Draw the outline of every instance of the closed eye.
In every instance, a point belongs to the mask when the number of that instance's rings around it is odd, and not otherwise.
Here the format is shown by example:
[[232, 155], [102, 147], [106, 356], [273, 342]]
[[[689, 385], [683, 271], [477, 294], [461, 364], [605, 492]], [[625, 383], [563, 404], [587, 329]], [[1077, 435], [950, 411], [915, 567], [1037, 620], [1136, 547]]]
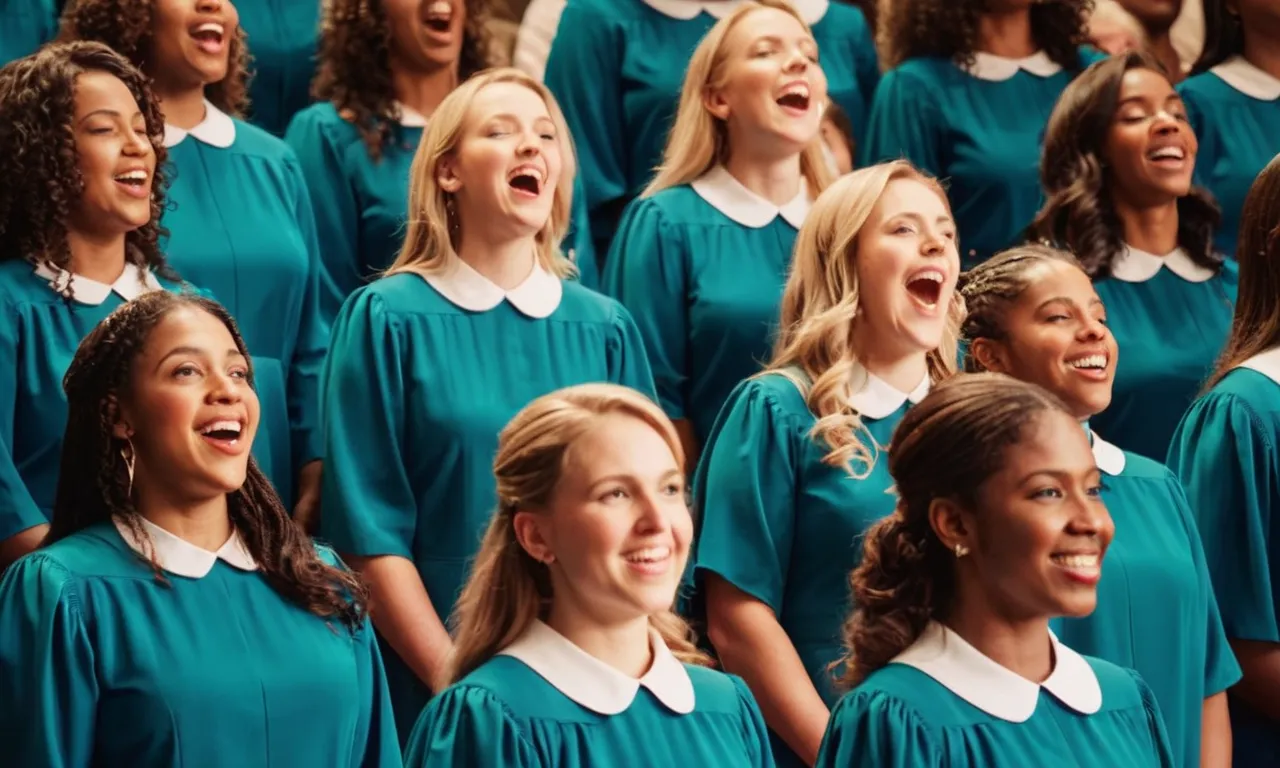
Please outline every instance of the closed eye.
[[1062, 498], [1063, 494], [1061, 488], [1051, 487], [1035, 490], [1030, 497], [1034, 499], [1055, 498]]

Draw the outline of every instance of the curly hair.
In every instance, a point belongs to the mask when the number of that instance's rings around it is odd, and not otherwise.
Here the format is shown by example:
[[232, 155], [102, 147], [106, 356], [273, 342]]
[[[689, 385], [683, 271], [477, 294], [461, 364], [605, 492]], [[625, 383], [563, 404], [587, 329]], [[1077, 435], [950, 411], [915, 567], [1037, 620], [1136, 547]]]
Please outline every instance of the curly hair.
[[[973, 65], [979, 39], [979, 20], [985, 12], [985, 0], [879, 0], [877, 42], [883, 69], [887, 71], [912, 58], [936, 57], [949, 58], [964, 69]], [[1043, 0], [1030, 9], [1032, 34], [1035, 44], [1064, 69], [1075, 73], [1081, 70], [1079, 47], [1087, 41], [1087, 20], [1093, 6], [1093, 0]]]
[[1201, 74], [1222, 63], [1234, 56], [1243, 54], [1244, 46], [1244, 31], [1240, 17], [1228, 10], [1227, 0], [1204, 0], [1203, 6], [1204, 20], [1204, 43], [1201, 54], [1192, 69], [1192, 74]]
[[[159, 223], [165, 203], [165, 163], [168, 156], [163, 144], [164, 121], [145, 77], [120, 55], [101, 43], [76, 42], [48, 45], [36, 53], [0, 68], [0, 104], [4, 105], [0, 129], [0, 209], [0, 260], [23, 258], [70, 271], [71, 256], [67, 238], [72, 212], [83, 190], [74, 131], [77, 77], [87, 72], [104, 72], [122, 80], [141, 109], [156, 161], [152, 188], [150, 221], [125, 235], [126, 260], [176, 281], [177, 277], [168, 267], [157, 242], [164, 233]], [[63, 294], [70, 299], [70, 285]]]
[[[153, 0], [69, 0], [62, 16], [58, 41], [91, 40], [104, 43], [127, 58], [139, 69], [154, 79], [154, 62], [150, 61], [153, 23]], [[224, 79], [205, 88], [206, 98], [221, 111], [236, 117], [243, 117], [248, 106], [248, 49], [244, 30], [238, 26], [230, 41], [228, 74]]]
[[[248, 350], [233, 319], [222, 306], [199, 295], [155, 290], [118, 307], [81, 342], [62, 382], [68, 400], [68, 417], [50, 529], [44, 543], [51, 544], [89, 526], [119, 518], [142, 541], [148, 540], [132, 497], [129, 476], [121, 451], [124, 443], [113, 434], [120, 400], [129, 386], [131, 369], [155, 327], [170, 313], [185, 307], [205, 312], [220, 320], [230, 333], [239, 352], [249, 360]], [[365, 617], [367, 590], [353, 574], [322, 562], [307, 535], [295, 524], [252, 457], [243, 486], [227, 495], [229, 516], [267, 581], [282, 596], [321, 618], [338, 620], [354, 633]], [[153, 551], [149, 561], [158, 581], [168, 584]], [[89, 482], [85, 470], [96, 470]]]
[[1032, 269], [1048, 262], [1062, 262], [1084, 270], [1079, 261], [1068, 252], [1039, 244], [1027, 244], [1006, 250], [961, 275], [957, 289], [964, 300], [967, 312], [961, 327], [961, 340], [965, 347], [963, 364], [966, 372], [974, 373], [986, 370], [969, 351], [969, 344], [978, 339], [1004, 340], [1007, 335], [1005, 320], [1007, 311], [1030, 285]]
[[974, 511], [982, 486], [1003, 466], [1005, 456], [1021, 442], [1029, 428], [1047, 410], [1070, 414], [1058, 398], [1037, 386], [996, 373], [961, 374], [936, 386], [923, 401], [907, 411], [890, 444], [888, 462], [899, 498], [894, 513], [873, 525], [865, 535], [862, 560], [849, 577], [854, 607], [842, 630], [847, 655], [831, 666], [843, 669], [838, 685], [850, 690], [915, 642], [930, 621], [944, 617], [956, 595], [954, 557], [932, 528], [929, 510], [934, 499], [951, 499]]
[[[1112, 260], [1124, 250], [1123, 227], [1113, 199], [1111, 174], [1105, 155], [1107, 136], [1114, 121], [1124, 74], [1134, 69], [1147, 69], [1165, 76], [1159, 63], [1147, 53], [1131, 52], [1092, 64], [1064, 90], [1047, 123], [1041, 162], [1041, 180], [1046, 202], [1027, 231], [1030, 239], [1068, 249], [1076, 255], [1091, 278], [1100, 279], [1110, 275]], [[1223, 259], [1213, 251], [1213, 236], [1222, 215], [1209, 192], [1193, 186], [1187, 195], [1178, 199], [1178, 242], [1195, 263], [1218, 271]]]
[[[358, 128], [372, 158], [379, 159], [401, 116], [395, 103], [390, 58], [390, 28], [382, 0], [329, 0], [322, 19], [317, 73], [312, 86], [313, 98], [331, 102]], [[503, 64], [491, 29], [489, 5], [481, 0], [465, 0], [466, 17], [462, 46], [457, 64], [459, 83], [484, 69]]]

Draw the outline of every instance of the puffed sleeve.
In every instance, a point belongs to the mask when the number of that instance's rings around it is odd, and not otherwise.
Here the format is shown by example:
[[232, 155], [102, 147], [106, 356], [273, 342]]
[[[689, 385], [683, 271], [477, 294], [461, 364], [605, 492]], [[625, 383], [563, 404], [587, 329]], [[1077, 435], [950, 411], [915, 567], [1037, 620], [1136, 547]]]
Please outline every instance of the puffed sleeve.
[[406, 768], [457, 768], [461, 766], [516, 768], [542, 767], [544, 763], [500, 700], [485, 689], [464, 684], [451, 687], [431, 701], [418, 720], [406, 745], [404, 763]]
[[411, 559], [417, 524], [417, 504], [403, 458], [406, 452], [403, 353], [395, 318], [388, 315], [375, 283], [355, 291], [336, 319], [324, 376], [326, 470], [323, 474], [321, 536], [342, 553], [366, 556], [393, 555]]
[[296, 221], [309, 256], [309, 269], [304, 290], [298, 336], [289, 367], [287, 395], [292, 436], [291, 455], [295, 474], [304, 464], [322, 457], [323, 436], [320, 430], [320, 378], [329, 342], [329, 324], [321, 314], [320, 297], [320, 252], [312, 203], [303, 174], [295, 158], [286, 166], [292, 178]]
[[906, 158], [919, 168], [935, 176], [943, 175], [941, 150], [943, 145], [945, 122], [939, 110], [940, 99], [934, 92], [933, 85], [918, 73], [900, 67], [887, 73], [881, 80], [875, 93], [865, 138], [859, 151], [859, 165], [864, 167], [891, 160]]
[[1202, 541], [1207, 570], [1216, 594], [1226, 635], [1234, 639], [1280, 642], [1271, 553], [1274, 549], [1271, 519], [1275, 504], [1277, 469], [1271, 437], [1251, 408], [1238, 396], [1212, 392], [1194, 403], [1177, 428], [1171, 443], [1168, 465], [1183, 483]]
[[[744, 381], [731, 394], [709, 438], [694, 479], [695, 508], [701, 511], [695, 557], [695, 575], [700, 581], [705, 572], [711, 572], [770, 607], [777, 614], [781, 615], [785, 580], [789, 570], [795, 522], [794, 493], [803, 429], [800, 420], [780, 406], [769, 382], [782, 378], [775, 375]], [[781, 386], [792, 386], [783, 379]]]
[[93, 764], [94, 737], [99, 690], [95, 673], [95, 654], [87, 630], [75, 578], [57, 561], [39, 552], [24, 557], [8, 569], [0, 583], [0, 743], [6, 755], [4, 764], [10, 768], [82, 768]]
[[616, 302], [610, 301], [614, 308], [613, 327], [607, 350], [607, 368], [610, 382], [629, 387], [642, 393], [656, 401], [654, 381], [642, 338], [633, 318], [626, 308]]
[[880, 768], [939, 768], [943, 765], [942, 754], [932, 740], [927, 729], [912, 710], [896, 699], [880, 691], [855, 691], [842, 698], [833, 710], [821, 745], [815, 768], [856, 768], [862, 766]]
[[1171, 744], [1166, 729], [1164, 719], [1155, 696], [1151, 689], [1137, 672], [1130, 669], [1126, 669], [1127, 674], [1133, 679], [1140, 692], [1146, 716], [1151, 742], [1151, 749], [1159, 759], [1157, 764], [1164, 768], [1176, 768], [1178, 763], [1174, 758]]
[[687, 248], [681, 231], [667, 222], [660, 207], [652, 199], [640, 198], [629, 206], [613, 242], [604, 269], [603, 287], [606, 293], [618, 299], [631, 313], [636, 320], [653, 373], [659, 402], [670, 419], [686, 419], [688, 321], [687, 316]]
[[329, 105], [313, 105], [294, 116], [284, 138], [297, 155], [312, 203], [318, 236], [320, 261], [319, 288], [321, 315], [329, 322], [336, 316], [345, 298], [365, 281], [358, 245], [359, 206], [351, 178], [343, 162], [343, 149], [331, 131], [326, 117], [334, 115]]
[[729, 675], [734, 685], [738, 699], [744, 733], [744, 740], [747, 745], [749, 762], [743, 765], [742, 768], [774, 768], [775, 764], [767, 728], [756, 700], [744, 681], [736, 675]]
[[13, 455], [14, 433], [14, 414], [17, 398], [19, 331], [17, 326], [18, 310], [6, 301], [0, 301], [4, 314], [0, 319], [0, 542], [38, 525], [46, 524], [48, 520], [37, 505], [18, 471]]

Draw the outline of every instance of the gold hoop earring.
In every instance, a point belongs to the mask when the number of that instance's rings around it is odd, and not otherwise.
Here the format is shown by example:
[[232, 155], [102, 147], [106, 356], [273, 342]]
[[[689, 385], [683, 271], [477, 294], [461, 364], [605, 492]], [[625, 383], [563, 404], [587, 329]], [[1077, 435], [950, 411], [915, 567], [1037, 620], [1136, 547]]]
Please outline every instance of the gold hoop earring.
[[965, 556], [969, 553], [969, 549], [963, 545], [958, 542], [955, 547], [955, 555], [957, 559], [963, 558]]
[[127, 474], [127, 485], [126, 498], [131, 498], [132, 488], [135, 473], [136, 455], [130, 438], [125, 438], [126, 445], [120, 449], [120, 453], [121, 457], [124, 462]]

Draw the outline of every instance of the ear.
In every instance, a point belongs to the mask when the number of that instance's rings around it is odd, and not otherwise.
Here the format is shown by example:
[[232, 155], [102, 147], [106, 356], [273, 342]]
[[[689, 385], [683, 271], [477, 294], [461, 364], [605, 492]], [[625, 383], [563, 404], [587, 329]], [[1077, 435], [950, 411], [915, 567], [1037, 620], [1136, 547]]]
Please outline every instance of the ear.
[[109, 395], [107, 403], [107, 408], [113, 423], [112, 429], [112, 433], [115, 438], [122, 440], [128, 440], [133, 436], [134, 431], [125, 413], [125, 409], [121, 405], [115, 395]]
[[976, 545], [975, 529], [970, 514], [958, 503], [951, 499], [935, 499], [930, 503], [929, 512], [930, 525], [941, 542], [949, 550], [955, 552], [959, 546], [963, 552], [972, 551]]
[[437, 182], [441, 189], [449, 193], [455, 193], [462, 188], [462, 182], [457, 173], [457, 165], [455, 159], [451, 156], [447, 156], [441, 159], [437, 169]]
[[513, 518], [513, 526], [516, 539], [522, 548], [533, 558], [548, 565], [555, 560], [555, 556], [547, 539], [546, 532], [542, 529], [546, 522], [546, 517], [532, 512], [522, 510], [516, 512]]
[[1003, 343], [992, 339], [980, 338], [970, 343], [969, 353], [985, 370], [995, 373], [1008, 374], [1011, 369], [1009, 352]]
[[711, 115], [722, 121], [728, 120], [731, 111], [729, 105], [725, 100], [720, 92], [709, 89], [704, 89], [703, 96], [703, 102], [704, 106]]

